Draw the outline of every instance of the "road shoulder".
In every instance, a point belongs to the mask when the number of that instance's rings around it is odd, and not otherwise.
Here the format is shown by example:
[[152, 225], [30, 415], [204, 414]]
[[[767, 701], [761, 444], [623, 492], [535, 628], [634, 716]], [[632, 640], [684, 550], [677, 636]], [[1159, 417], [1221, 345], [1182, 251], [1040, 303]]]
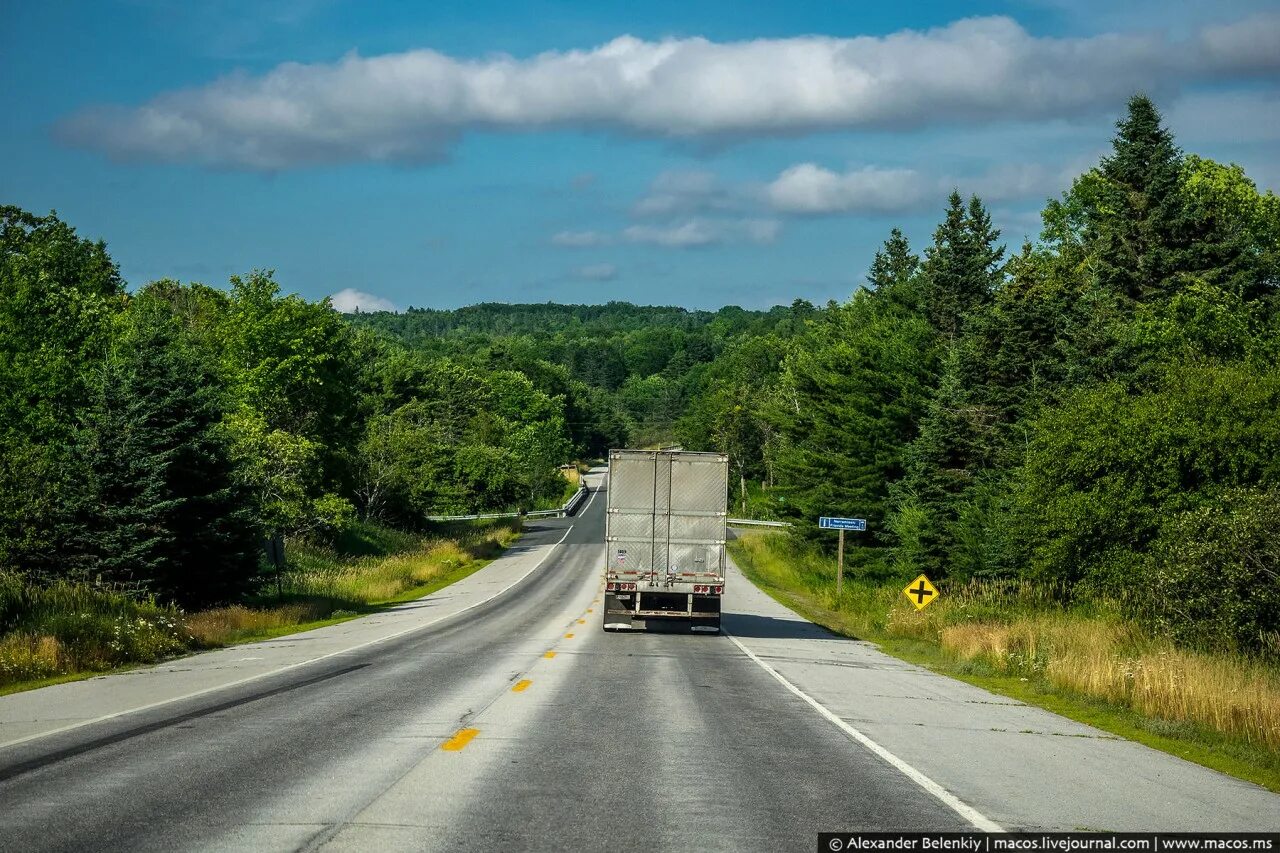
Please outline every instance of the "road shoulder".
[[[744, 647], [821, 706], [1006, 829], [1075, 830], [1079, 829], [1192, 831], [1280, 829], [1280, 795], [1041, 709], [893, 658], [870, 643], [840, 637], [802, 618], [751, 584], [736, 567], [731, 567], [725, 606], [725, 627]], [[1101, 787], [1097, 779], [1113, 780]]]

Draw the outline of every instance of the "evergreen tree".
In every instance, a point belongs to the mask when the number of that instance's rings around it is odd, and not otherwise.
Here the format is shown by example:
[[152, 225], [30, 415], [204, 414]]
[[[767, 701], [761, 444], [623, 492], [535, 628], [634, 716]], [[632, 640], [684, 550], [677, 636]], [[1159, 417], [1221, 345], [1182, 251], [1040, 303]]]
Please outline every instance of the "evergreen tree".
[[955, 548], [956, 526], [961, 507], [982, 472], [991, 466], [998, 444], [997, 436], [1001, 412], [987, 398], [987, 358], [976, 330], [987, 324], [991, 305], [1001, 281], [1004, 247], [997, 244], [1000, 232], [992, 226], [989, 214], [976, 195], [965, 206], [958, 193], [951, 193], [946, 218], [939, 227], [925, 267], [929, 298], [926, 310], [946, 343], [943, 369], [932, 398], [919, 423], [919, 433], [904, 453], [904, 476], [894, 489], [893, 510], [889, 523], [899, 542], [901, 563], [910, 551], [910, 560], [936, 574], [941, 574]]
[[891, 230], [889, 238], [885, 242], [882, 250], [876, 252], [867, 277], [873, 289], [880, 293], [884, 293], [896, 286], [903, 286], [914, 276], [919, 266], [920, 258], [911, 252], [908, 241], [899, 228], [895, 227]]
[[972, 196], [967, 209], [958, 191], [950, 194], [944, 220], [935, 231], [933, 245], [926, 250], [926, 258], [923, 265], [925, 310], [934, 327], [946, 338], [953, 339], [962, 334], [967, 316], [990, 302], [995, 284], [998, 280], [998, 265], [1004, 249], [995, 245], [1000, 232], [991, 227], [990, 219], [978, 198]]
[[1127, 116], [1118, 122], [1112, 155], [1103, 159], [1100, 171], [1105, 181], [1103, 198], [1093, 212], [1092, 232], [1099, 282], [1121, 295], [1144, 301], [1168, 296], [1176, 285], [1175, 274], [1195, 267], [1189, 251], [1192, 223], [1181, 185], [1182, 156], [1153, 102], [1143, 94], [1130, 98]]
[[80, 528], [70, 544], [68, 557], [83, 573], [145, 589], [190, 607], [231, 600], [252, 582], [258, 570], [258, 536], [249, 496], [237, 486], [226, 440], [219, 426], [223, 413], [216, 377], [204, 356], [182, 339], [177, 319], [162, 301], [141, 295], [125, 315], [122, 332], [105, 365], [100, 391], [79, 448], [86, 476], [79, 503]]
[[937, 367], [937, 335], [927, 320], [871, 293], [860, 291], [848, 305], [832, 306], [786, 359], [776, 395], [772, 395], [767, 417], [778, 434], [776, 468], [798, 522], [812, 525], [819, 515], [836, 514], [865, 515], [880, 533], [886, 513], [889, 485], [903, 475], [903, 450], [915, 436]]

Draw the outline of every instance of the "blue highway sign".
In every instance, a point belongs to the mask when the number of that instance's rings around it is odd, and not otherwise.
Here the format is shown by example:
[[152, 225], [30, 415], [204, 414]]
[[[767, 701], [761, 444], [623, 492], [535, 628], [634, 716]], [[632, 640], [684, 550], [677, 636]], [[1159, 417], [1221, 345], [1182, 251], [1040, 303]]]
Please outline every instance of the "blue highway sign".
[[847, 530], [862, 531], [866, 530], [866, 519], [854, 518], [820, 517], [819, 522], [820, 528], [827, 529]]

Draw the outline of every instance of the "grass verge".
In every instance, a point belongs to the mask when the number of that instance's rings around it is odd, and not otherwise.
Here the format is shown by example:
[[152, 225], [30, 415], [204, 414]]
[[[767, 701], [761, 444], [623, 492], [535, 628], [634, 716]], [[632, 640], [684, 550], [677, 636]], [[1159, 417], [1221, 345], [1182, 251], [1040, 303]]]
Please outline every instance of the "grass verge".
[[83, 583], [30, 584], [14, 573], [0, 575], [0, 695], [87, 677], [110, 670], [154, 662], [192, 651], [269, 638], [336, 623], [427, 595], [484, 567], [519, 536], [518, 522], [501, 520], [450, 525], [423, 535], [368, 524], [357, 524], [332, 545], [290, 543], [288, 569], [259, 595], [240, 604], [189, 613], [126, 592]]
[[753, 532], [729, 544], [734, 561], [750, 580], [785, 606], [839, 634], [871, 641], [888, 653], [917, 664], [1280, 792], [1280, 676], [1273, 663], [1231, 654], [1213, 654], [1184, 650], [1126, 620], [1116, 604], [1087, 601], [1064, 605], [1054, 591], [1023, 582], [980, 582], [944, 587], [937, 602], [918, 613], [901, 594], [902, 585], [847, 578], [841, 600], [834, 598], [834, 562], [782, 536]]

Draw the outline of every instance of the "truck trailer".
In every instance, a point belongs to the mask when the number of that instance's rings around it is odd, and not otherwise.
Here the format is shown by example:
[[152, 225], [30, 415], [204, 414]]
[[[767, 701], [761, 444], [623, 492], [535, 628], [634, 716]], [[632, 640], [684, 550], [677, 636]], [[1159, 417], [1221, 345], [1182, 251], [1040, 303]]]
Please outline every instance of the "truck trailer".
[[725, 553], [729, 460], [724, 454], [665, 450], [612, 450], [609, 455], [607, 494], [605, 590], [603, 626], [606, 631], [644, 629], [655, 623], [686, 624], [693, 630], [719, 632], [725, 577]]

